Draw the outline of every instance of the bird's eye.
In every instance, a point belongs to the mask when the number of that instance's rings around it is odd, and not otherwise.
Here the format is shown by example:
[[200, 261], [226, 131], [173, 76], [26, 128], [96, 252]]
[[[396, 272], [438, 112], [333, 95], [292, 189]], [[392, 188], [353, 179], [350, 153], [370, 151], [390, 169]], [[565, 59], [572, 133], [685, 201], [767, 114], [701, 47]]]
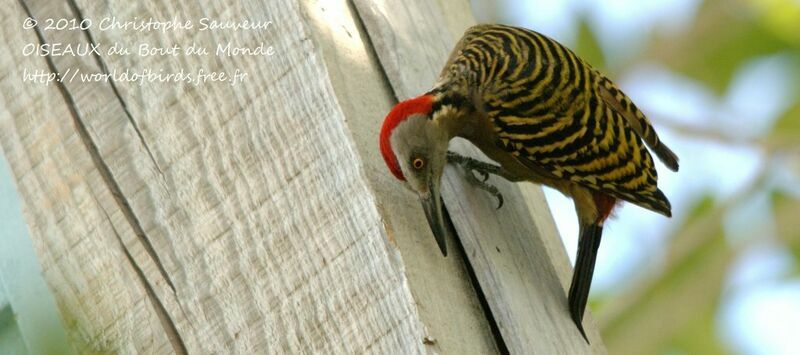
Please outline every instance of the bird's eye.
[[425, 161], [421, 158], [416, 158], [412, 160], [412, 165], [415, 169], [420, 170], [425, 166]]

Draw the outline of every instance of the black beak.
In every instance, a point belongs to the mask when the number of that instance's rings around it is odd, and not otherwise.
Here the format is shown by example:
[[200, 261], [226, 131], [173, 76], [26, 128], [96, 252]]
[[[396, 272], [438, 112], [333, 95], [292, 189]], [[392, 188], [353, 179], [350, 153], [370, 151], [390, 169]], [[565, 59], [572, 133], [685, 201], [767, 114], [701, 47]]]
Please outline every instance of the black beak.
[[446, 240], [447, 230], [444, 219], [442, 209], [442, 203], [438, 187], [430, 180], [428, 184], [429, 190], [428, 196], [420, 199], [423, 206], [424, 211], [437, 243], [444, 257], [447, 256]]

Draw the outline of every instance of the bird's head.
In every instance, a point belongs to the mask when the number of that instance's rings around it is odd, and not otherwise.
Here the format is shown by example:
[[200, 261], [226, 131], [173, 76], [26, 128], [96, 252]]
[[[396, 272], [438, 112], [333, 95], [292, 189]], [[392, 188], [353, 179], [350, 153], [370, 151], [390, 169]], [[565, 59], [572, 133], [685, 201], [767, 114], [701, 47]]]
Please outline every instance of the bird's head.
[[433, 95], [423, 95], [399, 103], [389, 113], [384, 121], [380, 135], [380, 146], [383, 157], [391, 172], [418, 195], [431, 228], [442, 253], [446, 255], [445, 237], [447, 228], [444, 222], [440, 192], [441, 177], [447, 161], [448, 143], [451, 137], [438, 121], [432, 119]]

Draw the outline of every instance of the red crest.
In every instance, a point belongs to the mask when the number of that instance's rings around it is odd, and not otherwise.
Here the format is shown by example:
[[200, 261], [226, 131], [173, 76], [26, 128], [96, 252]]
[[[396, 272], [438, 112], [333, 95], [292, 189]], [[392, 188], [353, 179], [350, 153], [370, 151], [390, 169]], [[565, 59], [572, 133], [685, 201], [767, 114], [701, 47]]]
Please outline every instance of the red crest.
[[402, 122], [409, 117], [415, 114], [421, 114], [425, 115], [430, 114], [434, 98], [430, 95], [423, 95], [399, 103], [389, 112], [384, 121], [380, 134], [380, 149], [384, 159], [391, 172], [400, 180], [405, 180], [399, 165], [397, 158], [392, 149], [390, 139], [393, 130]]

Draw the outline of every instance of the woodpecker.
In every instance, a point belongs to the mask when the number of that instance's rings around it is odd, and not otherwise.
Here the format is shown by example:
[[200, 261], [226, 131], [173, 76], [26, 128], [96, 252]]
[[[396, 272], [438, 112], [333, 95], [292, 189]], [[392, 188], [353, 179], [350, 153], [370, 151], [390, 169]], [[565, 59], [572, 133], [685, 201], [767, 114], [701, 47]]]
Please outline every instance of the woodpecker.
[[[466, 177], [479, 187], [496, 195], [502, 207], [502, 196], [494, 186], [486, 182], [489, 175], [496, 175], [513, 182], [527, 181], [552, 187], [573, 199], [580, 227], [577, 258], [568, 297], [568, 311], [584, 339], [588, 342], [582, 322], [604, 223], [616, 205], [625, 201], [670, 217], [671, 207], [667, 197], [657, 188], [657, 175], [653, 160], [645, 145], [672, 171], [678, 171], [678, 158], [659, 138], [648, 119], [614, 83], [560, 43], [532, 30], [510, 26], [485, 24], [469, 28], [453, 50], [433, 89], [417, 97], [398, 103], [388, 114], [383, 123], [379, 139], [381, 153], [392, 174], [417, 193], [440, 250], [446, 256], [446, 229], [439, 192], [442, 174], [446, 163], [459, 164], [467, 170]], [[484, 162], [448, 151], [448, 143], [454, 136], [467, 139], [497, 164]], [[484, 175], [479, 180], [474, 173]]]

